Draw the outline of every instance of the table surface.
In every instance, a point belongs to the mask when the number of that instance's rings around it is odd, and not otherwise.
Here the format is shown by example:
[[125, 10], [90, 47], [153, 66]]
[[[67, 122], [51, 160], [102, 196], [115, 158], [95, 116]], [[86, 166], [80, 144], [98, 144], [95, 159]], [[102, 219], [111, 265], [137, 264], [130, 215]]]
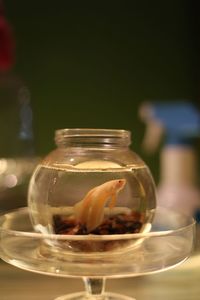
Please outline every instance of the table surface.
[[[198, 226], [197, 231], [196, 246], [193, 255], [184, 263], [170, 270], [164, 272], [138, 277], [118, 279], [108, 279], [106, 285], [106, 291], [110, 291], [123, 294], [134, 297], [138, 300], [200, 300], [200, 226]], [[49, 276], [33, 273], [19, 269], [0, 260], [0, 300], [53, 300], [58, 296], [75, 292], [84, 291], [84, 286], [81, 279], [63, 278]]]

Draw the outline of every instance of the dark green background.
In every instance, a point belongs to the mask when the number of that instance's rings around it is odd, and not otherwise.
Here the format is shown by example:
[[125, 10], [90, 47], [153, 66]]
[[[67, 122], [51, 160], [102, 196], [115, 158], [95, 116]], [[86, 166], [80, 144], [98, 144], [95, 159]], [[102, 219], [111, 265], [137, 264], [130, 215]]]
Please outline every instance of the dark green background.
[[22, 78], [30, 88], [34, 115], [34, 123], [36, 150], [39, 155], [44, 155], [54, 147], [53, 136], [56, 128], [76, 127], [121, 128], [131, 130], [133, 135], [133, 149], [142, 156], [149, 165], [156, 177], [158, 169], [158, 153], [152, 157], [147, 157], [142, 151], [140, 146], [144, 132], [144, 126], [138, 118], [138, 108], [145, 99], [167, 99], [186, 98], [197, 102], [199, 93], [198, 78], [199, 55], [198, 50], [197, 9], [192, 1], [86, 1], [57, 1], [37, 0], [33, 1], [21, 0], [16, 1], [8, 0], [4, 2], [6, 15], [13, 27], [17, 44], [15, 72]]

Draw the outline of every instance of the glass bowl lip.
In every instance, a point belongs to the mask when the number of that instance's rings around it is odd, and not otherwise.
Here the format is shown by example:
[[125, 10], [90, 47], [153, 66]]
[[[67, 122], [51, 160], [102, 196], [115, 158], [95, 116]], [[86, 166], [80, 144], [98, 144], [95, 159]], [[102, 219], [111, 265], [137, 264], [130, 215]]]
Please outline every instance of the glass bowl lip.
[[123, 137], [130, 138], [131, 134], [131, 132], [130, 130], [122, 129], [116, 129], [110, 128], [112, 129], [106, 128], [63, 128], [55, 130], [55, 136], [62, 134], [65, 137], [69, 137], [82, 136], [101, 137], [112, 137], [110, 136]]
[[[92, 234], [86, 235], [74, 235], [52, 234], [48, 234], [37, 232], [32, 232], [9, 229], [0, 227], [0, 233], [6, 233], [6, 232], [10, 235], [31, 238], [44, 239], [58, 241], [111, 241], [118, 240], [143, 239], [153, 237], [161, 237], [173, 235], [176, 233], [184, 232], [186, 230], [191, 228], [195, 226], [196, 222], [192, 217], [187, 217], [190, 221], [189, 224], [183, 226], [175, 229], [164, 230], [156, 231], [152, 231], [140, 233], [119, 234], [111, 235], [96, 235]], [[4, 212], [0, 214], [0, 219], [10, 214], [23, 212], [29, 214], [28, 207], [23, 207]], [[86, 237], [90, 237], [87, 240]]]
[[110, 145], [108, 144], [115, 145], [124, 145], [129, 146], [131, 143], [131, 131], [123, 129], [116, 129], [94, 128], [65, 128], [63, 129], [59, 129], [55, 130], [55, 134], [54, 139], [56, 144], [58, 145], [62, 145], [70, 141], [71, 142], [79, 142], [94, 143], [103, 144]]

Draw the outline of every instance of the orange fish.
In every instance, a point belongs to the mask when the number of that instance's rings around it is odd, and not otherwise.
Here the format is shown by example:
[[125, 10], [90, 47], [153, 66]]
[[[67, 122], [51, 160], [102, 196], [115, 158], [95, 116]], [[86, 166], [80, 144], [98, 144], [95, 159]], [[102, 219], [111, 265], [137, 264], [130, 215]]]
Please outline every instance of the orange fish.
[[118, 179], [109, 181], [90, 190], [83, 199], [74, 206], [75, 215], [78, 221], [86, 226], [88, 232], [92, 231], [102, 223], [104, 216], [104, 207], [107, 201], [110, 200], [109, 207], [112, 208], [116, 205], [116, 198], [119, 191], [123, 189], [126, 183], [126, 179]]

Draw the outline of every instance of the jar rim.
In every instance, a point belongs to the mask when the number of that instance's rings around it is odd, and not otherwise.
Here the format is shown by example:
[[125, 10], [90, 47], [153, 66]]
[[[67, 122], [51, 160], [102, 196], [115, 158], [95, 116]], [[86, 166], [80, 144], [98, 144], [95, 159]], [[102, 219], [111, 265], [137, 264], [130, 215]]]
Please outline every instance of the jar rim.
[[55, 140], [57, 145], [61, 143], [65, 140], [69, 138], [80, 138], [78, 137], [87, 138], [98, 138], [111, 139], [124, 140], [124, 142], [128, 145], [130, 144], [131, 138], [131, 133], [129, 130], [119, 129], [108, 129], [102, 128], [104, 129], [98, 128], [65, 128], [63, 129], [59, 129], [55, 131]]

